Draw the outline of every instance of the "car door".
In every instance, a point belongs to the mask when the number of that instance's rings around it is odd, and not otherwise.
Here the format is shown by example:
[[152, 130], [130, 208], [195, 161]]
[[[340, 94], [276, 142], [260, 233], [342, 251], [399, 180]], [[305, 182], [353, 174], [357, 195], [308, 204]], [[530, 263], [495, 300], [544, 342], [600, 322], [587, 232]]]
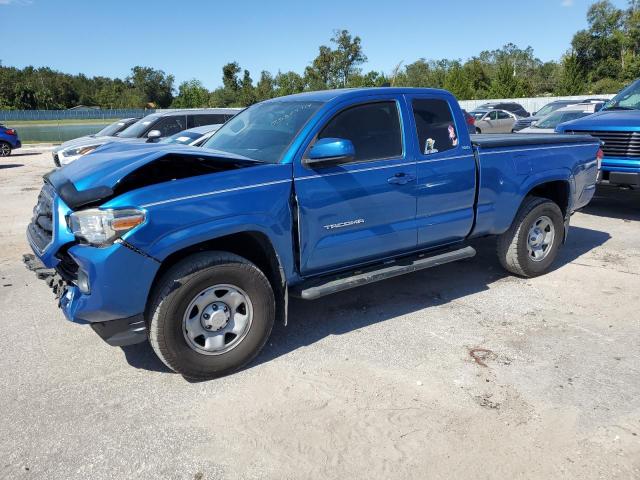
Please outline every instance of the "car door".
[[505, 111], [496, 111], [497, 115], [498, 125], [497, 133], [510, 133], [512, 128], [515, 121], [514, 117]]
[[483, 131], [483, 133], [497, 133], [499, 130], [498, 115], [498, 111], [494, 110], [488, 113], [485, 117], [485, 121], [486, 127]]
[[[303, 155], [294, 164], [294, 182], [298, 208], [300, 252], [300, 269], [303, 275], [311, 275], [384, 258], [415, 249], [417, 238], [415, 221], [416, 205], [415, 187], [416, 163], [406, 146], [407, 130], [405, 119], [403, 96], [374, 96], [365, 102], [342, 104], [325, 113], [318, 125], [309, 135], [310, 139]], [[315, 142], [325, 138], [339, 138], [351, 141], [356, 151], [353, 160], [330, 166], [311, 168], [304, 161]]]
[[417, 161], [417, 210], [418, 248], [422, 249], [436, 247], [461, 241], [470, 233], [473, 224], [476, 181], [476, 163], [465, 128], [464, 119], [455, 117], [450, 102], [442, 97], [422, 94], [407, 95], [408, 106], [411, 112], [410, 117], [413, 124], [412, 135], [418, 148], [416, 153]]

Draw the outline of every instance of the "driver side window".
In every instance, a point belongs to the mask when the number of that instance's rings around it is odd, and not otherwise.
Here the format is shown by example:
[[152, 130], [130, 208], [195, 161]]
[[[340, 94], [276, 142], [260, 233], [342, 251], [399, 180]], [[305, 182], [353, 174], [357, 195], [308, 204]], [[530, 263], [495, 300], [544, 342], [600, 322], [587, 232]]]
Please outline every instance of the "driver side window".
[[489, 115], [489, 119], [492, 120], [497, 120], [498, 118], [498, 112], [496, 111], [491, 111]]
[[385, 101], [360, 105], [345, 109], [334, 116], [325, 126], [318, 135], [317, 139], [328, 138], [337, 138], [350, 140], [353, 144], [355, 149], [355, 162], [398, 157], [402, 156], [402, 137], [397, 106], [395, 101]]

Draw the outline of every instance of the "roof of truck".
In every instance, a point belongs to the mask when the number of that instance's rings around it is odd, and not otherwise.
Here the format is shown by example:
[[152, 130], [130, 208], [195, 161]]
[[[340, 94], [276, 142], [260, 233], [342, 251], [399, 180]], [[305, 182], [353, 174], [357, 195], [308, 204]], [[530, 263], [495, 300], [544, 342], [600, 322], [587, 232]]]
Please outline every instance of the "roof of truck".
[[311, 101], [328, 102], [340, 98], [345, 98], [364, 96], [374, 94], [415, 94], [420, 93], [424, 94], [451, 95], [451, 93], [445, 90], [426, 88], [394, 87], [368, 87], [366, 88], [349, 88], [306, 92], [275, 98], [268, 101]]

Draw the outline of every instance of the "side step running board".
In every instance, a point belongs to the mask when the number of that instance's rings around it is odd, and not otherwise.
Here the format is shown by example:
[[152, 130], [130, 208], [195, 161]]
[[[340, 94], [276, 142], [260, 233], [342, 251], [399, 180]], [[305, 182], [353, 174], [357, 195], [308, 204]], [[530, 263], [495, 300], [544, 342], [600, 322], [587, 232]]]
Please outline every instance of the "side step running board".
[[424, 269], [475, 256], [476, 252], [470, 245], [460, 249], [427, 256], [421, 255], [417, 256], [400, 258], [392, 262], [360, 270], [351, 274], [347, 274], [337, 278], [321, 279], [309, 284], [304, 284], [290, 291], [292, 295], [308, 300], [312, 300], [341, 291]]

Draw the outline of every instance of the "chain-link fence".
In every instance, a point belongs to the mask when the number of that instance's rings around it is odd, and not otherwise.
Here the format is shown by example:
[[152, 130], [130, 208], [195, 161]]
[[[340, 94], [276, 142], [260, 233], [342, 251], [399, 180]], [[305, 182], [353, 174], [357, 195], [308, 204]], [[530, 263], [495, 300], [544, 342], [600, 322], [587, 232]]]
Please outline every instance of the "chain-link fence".
[[94, 134], [98, 132], [103, 128], [116, 120], [124, 118], [140, 118], [156, 111], [152, 109], [111, 109], [107, 110], [90, 108], [84, 109], [56, 110], [0, 110], [0, 123], [18, 130], [20, 138], [23, 143], [58, 143], [82, 136]]
[[81, 109], [57, 110], [0, 110], [0, 121], [35, 121], [40, 120], [44, 121], [61, 120], [88, 120], [99, 119], [104, 120], [108, 119], [133, 118], [141, 117], [156, 111], [152, 109], [107, 109], [83, 108]]

